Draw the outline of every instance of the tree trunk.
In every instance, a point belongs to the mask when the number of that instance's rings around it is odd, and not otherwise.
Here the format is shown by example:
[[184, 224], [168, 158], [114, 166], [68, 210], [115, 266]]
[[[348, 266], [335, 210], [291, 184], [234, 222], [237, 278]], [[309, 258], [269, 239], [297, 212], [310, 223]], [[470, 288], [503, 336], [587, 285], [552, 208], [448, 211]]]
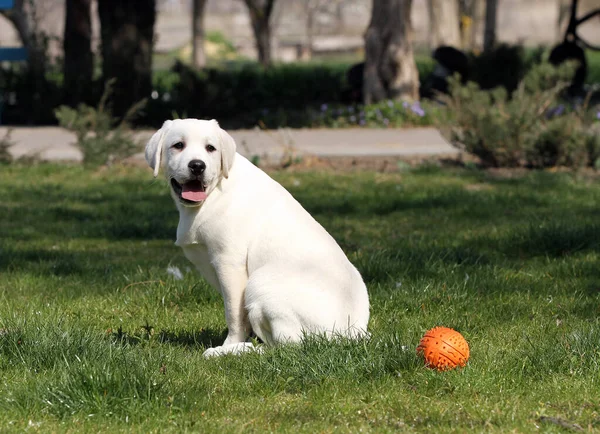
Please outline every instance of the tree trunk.
[[154, 23], [156, 18], [156, 0], [147, 0], [142, 2], [135, 0], [122, 0], [118, 1], [98, 0], [98, 11], [101, 26], [102, 56], [102, 67], [103, 79], [105, 83], [112, 78], [116, 78], [112, 100], [113, 113], [117, 116], [123, 116], [132, 105], [149, 96], [152, 88], [152, 56]]
[[419, 79], [412, 48], [412, 33], [410, 16], [412, 0], [373, 0], [372, 16], [369, 26], [365, 34], [365, 65], [363, 91], [365, 103], [370, 104], [387, 98], [398, 99], [417, 100], [419, 95]]
[[469, 37], [470, 41], [470, 49], [472, 50], [477, 48], [481, 50], [480, 39], [484, 27], [486, 0], [473, 0], [472, 7], [471, 17], [472, 19], [470, 33]]
[[92, 34], [90, 9], [92, 0], [66, 0], [66, 17], [64, 33], [64, 75], [65, 103], [74, 107], [81, 102], [87, 102], [91, 87], [93, 72], [93, 57], [91, 49], [91, 40]]
[[430, 28], [429, 35], [429, 44], [430, 48], [434, 49], [440, 46], [451, 46], [457, 48], [461, 48], [460, 21], [460, 13], [458, 0], [428, 0], [429, 24]]
[[251, 23], [255, 39], [259, 62], [266, 67], [270, 66], [272, 63], [271, 38], [271, 28], [269, 20], [274, 7], [275, 0], [244, 0], [249, 11]]
[[484, 51], [488, 51], [494, 48], [496, 41], [497, 8], [498, 4], [498, 0], [486, 0], [485, 20], [484, 41], [483, 47]]
[[307, 38], [306, 47], [309, 60], [312, 59], [313, 55], [314, 38], [315, 28], [314, 24], [316, 11], [312, 8], [310, 4], [308, 4], [306, 10], [306, 30]]
[[316, 31], [315, 26], [316, 17], [319, 11], [322, 6], [323, 0], [304, 0], [304, 10], [306, 17], [306, 50], [307, 56], [310, 60], [313, 56], [313, 52], [315, 31]]
[[345, 25], [344, 18], [344, 5], [342, 1], [338, 1], [335, 7], [335, 33], [338, 34], [343, 34]]
[[192, 23], [192, 64], [197, 68], [202, 68], [206, 66], [206, 56], [204, 46], [204, 16], [207, 0], [193, 0]]
[[570, 17], [571, 11], [571, 4], [572, 0], [557, 0], [558, 13], [557, 22], [557, 41], [562, 42], [564, 38], [566, 27]]

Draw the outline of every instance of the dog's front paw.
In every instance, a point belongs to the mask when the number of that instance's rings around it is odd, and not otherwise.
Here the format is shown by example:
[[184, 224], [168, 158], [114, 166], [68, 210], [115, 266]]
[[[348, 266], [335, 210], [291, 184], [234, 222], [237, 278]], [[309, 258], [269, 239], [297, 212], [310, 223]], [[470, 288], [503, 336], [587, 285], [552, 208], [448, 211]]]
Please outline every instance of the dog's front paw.
[[203, 352], [203, 357], [208, 358], [223, 355], [222, 350], [221, 352], [222, 347], [216, 347], [212, 348], [209, 348]]
[[240, 343], [230, 344], [212, 348], [207, 349], [203, 354], [203, 357], [207, 358], [226, 355], [227, 354], [239, 354], [251, 351], [260, 351], [260, 349], [254, 347], [252, 343], [248, 342], [242, 342]]

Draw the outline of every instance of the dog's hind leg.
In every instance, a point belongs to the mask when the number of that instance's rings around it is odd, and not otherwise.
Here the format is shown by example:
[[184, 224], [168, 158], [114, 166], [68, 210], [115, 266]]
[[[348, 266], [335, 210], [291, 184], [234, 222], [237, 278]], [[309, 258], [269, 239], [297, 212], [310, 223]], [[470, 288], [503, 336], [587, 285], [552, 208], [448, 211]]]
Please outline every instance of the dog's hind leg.
[[253, 306], [248, 313], [248, 317], [253, 330], [262, 341], [269, 345], [273, 345], [285, 343], [293, 343], [300, 342], [303, 336], [302, 325], [293, 314], [293, 312], [284, 312], [281, 310], [275, 315], [266, 314], [261, 307]]

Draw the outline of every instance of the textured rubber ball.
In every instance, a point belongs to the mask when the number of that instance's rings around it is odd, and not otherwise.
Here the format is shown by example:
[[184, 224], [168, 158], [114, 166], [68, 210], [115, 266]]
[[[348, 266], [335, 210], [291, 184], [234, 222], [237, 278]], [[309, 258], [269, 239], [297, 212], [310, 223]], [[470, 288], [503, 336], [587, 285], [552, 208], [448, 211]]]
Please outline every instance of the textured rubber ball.
[[469, 345], [463, 336], [458, 332], [450, 328], [444, 327], [434, 327], [426, 332], [419, 344], [417, 348], [417, 354], [421, 355], [424, 359], [426, 366], [442, 371], [453, 369], [459, 366], [464, 368], [469, 358]]

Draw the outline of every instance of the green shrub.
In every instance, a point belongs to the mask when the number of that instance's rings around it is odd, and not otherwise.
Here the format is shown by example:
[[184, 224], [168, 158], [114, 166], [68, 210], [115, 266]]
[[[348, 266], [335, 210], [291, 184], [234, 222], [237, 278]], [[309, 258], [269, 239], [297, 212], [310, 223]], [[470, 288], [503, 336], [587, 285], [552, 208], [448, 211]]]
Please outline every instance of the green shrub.
[[83, 163], [90, 166], [97, 166], [114, 162], [129, 157], [139, 150], [142, 146], [135, 139], [128, 123], [144, 105], [145, 101], [135, 104], [126, 114], [118, 124], [112, 114], [109, 103], [114, 80], [109, 80], [106, 84], [105, 90], [97, 108], [81, 104], [76, 109], [63, 105], [56, 110], [55, 114], [61, 126], [75, 132], [77, 139], [77, 146], [83, 154]]
[[60, 103], [62, 96], [62, 73], [57, 73], [59, 68], [55, 65], [49, 65], [43, 78], [34, 75], [24, 63], [6, 63], [0, 66], [0, 97], [3, 101], [2, 114], [2, 123], [13, 125], [33, 124], [37, 125], [52, 124], [56, 122], [53, 111]]
[[545, 63], [533, 67], [520, 83], [516, 91], [511, 96], [503, 87], [485, 91], [472, 82], [462, 86], [457, 76], [451, 79], [451, 95], [442, 98], [448, 107], [448, 117], [441, 128], [453, 145], [480, 158], [483, 165], [495, 167], [545, 167], [562, 166], [577, 167], [594, 164], [598, 152], [597, 137], [591, 132], [589, 111], [586, 103], [579, 107], [570, 108], [560, 102], [560, 96], [574, 70], [570, 63], [557, 68]]
[[207, 41], [217, 45], [220, 47], [220, 54], [223, 56], [236, 53], [236, 48], [232, 41], [225, 36], [222, 32], [216, 31], [207, 31], [205, 39]]
[[0, 164], [12, 163], [13, 159], [12, 154], [8, 151], [9, 147], [13, 146], [14, 144], [11, 138], [12, 133], [12, 129], [8, 129], [5, 134], [4, 137], [0, 138]]
[[563, 166], [572, 167], [581, 167], [590, 164], [589, 152], [592, 136], [586, 132], [578, 115], [574, 113], [569, 113], [551, 121], [539, 123], [538, 130], [534, 132], [535, 136], [531, 148], [526, 149], [525, 158], [529, 166], [536, 168]]
[[311, 124], [314, 127], [377, 127], [381, 128], [392, 127], [409, 127], [431, 125], [435, 118], [442, 116], [445, 109], [437, 104], [426, 101], [417, 102], [386, 100], [378, 103], [367, 105], [353, 105], [347, 106], [322, 104], [319, 110], [312, 113], [313, 120]]
[[198, 118], [219, 118], [226, 127], [255, 126], [260, 119], [267, 124], [277, 121], [288, 125], [296, 119], [300, 121], [296, 126], [307, 125], [309, 109], [318, 107], [323, 103], [331, 101], [341, 102], [344, 91], [346, 64], [327, 65], [323, 64], [293, 64], [277, 65], [266, 70], [256, 63], [246, 63], [226, 68], [207, 68], [199, 71], [179, 62], [174, 67], [172, 72], [157, 74], [154, 81], [155, 93], [147, 108], [147, 118], [152, 120], [151, 124], [159, 124], [174, 111]]

